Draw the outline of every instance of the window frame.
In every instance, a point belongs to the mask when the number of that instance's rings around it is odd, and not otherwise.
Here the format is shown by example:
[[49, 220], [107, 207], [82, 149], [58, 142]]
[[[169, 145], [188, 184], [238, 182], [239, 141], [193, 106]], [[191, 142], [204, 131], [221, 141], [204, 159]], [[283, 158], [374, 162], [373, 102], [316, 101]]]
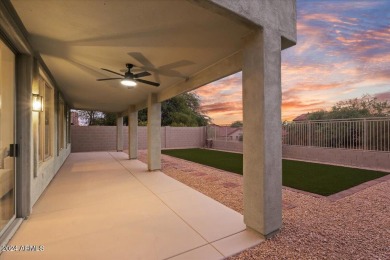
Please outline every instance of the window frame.
[[[39, 92], [42, 96], [44, 101], [43, 108], [43, 112], [40, 112], [38, 125], [39, 147], [39, 154], [38, 158], [40, 163], [47, 161], [53, 157], [54, 135], [54, 89], [49, 82], [45, 79], [43, 75], [40, 75], [39, 84]], [[47, 97], [49, 94], [49, 101], [47, 102]], [[49, 108], [46, 104], [49, 103]], [[48, 124], [45, 123], [48, 119]], [[48, 133], [50, 135], [47, 137]]]
[[60, 151], [66, 148], [66, 123], [66, 107], [64, 99], [62, 98], [60, 94], [59, 94], [58, 98], [57, 113], [57, 120], [58, 124], [57, 127], [58, 149], [58, 156]]

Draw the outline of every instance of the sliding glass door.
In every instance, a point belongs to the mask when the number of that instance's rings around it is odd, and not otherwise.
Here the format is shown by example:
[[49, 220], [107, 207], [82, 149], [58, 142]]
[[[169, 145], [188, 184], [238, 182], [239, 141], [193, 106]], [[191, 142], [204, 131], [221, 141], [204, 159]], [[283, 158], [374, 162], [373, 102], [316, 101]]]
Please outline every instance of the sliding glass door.
[[0, 235], [3, 233], [9, 224], [15, 217], [15, 158], [10, 145], [15, 143], [15, 84], [15, 55], [0, 39]]

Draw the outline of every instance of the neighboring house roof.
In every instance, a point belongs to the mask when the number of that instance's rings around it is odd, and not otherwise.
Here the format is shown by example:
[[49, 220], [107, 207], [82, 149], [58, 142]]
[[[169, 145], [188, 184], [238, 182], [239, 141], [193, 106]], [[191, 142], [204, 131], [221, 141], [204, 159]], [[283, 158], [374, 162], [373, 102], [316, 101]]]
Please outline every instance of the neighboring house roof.
[[296, 122], [297, 121], [304, 121], [308, 120], [309, 113], [305, 113], [307, 114], [302, 114], [292, 120]]
[[242, 129], [241, 128], [237, 128], [235, 129], [228, 134], [228, 136], [229, 136], [238, 131], [242, 131]]

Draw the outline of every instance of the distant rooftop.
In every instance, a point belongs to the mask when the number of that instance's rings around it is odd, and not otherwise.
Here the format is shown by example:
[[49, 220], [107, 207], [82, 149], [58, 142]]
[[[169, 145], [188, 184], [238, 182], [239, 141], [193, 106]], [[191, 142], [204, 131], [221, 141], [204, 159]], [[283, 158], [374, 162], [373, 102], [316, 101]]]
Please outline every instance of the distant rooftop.
[[308, 120], [309, 113], [305, 113], [307, 114], [302, 114], [292, 120], [295, 122], [298, 121], [304, 121]]

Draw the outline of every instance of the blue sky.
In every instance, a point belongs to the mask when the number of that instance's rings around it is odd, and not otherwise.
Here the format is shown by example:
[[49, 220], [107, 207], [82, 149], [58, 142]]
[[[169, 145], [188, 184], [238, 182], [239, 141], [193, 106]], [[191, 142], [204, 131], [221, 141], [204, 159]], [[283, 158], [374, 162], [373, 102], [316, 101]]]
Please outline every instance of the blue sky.
[[[290, 120], [303, 113], [324, 109], [330, 109], [337, 101], [360, 97], [364, 94], [370, 94], [382, 100], [390, 100], [390, 0], [357, 1], [349, 0], [297, 0], [297, 23], [298, 41], [297, 45], [282, 52], [282, 120]], [[228, 124], [236, 120], [242, 120], [241, 72], [226, 78], [210, 84], [195, 91], [201, 98], [203, 111], [213, 118], [214, 122], [218, 124]]]

